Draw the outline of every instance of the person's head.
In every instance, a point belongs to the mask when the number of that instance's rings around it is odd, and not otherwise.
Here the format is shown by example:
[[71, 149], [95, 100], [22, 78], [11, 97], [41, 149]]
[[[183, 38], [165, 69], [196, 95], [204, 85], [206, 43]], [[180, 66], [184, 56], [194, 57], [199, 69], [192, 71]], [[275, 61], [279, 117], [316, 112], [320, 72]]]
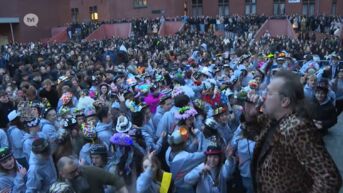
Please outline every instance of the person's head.
[[220, 147], [216, 145], [209, 145], [205, 153], [206, 156], [205, 163], [207, 165], [211, 168], [214, 168], [219, 167], [222, 161], [222, 155], [223, 153]]
[[9, 102], [9, 98], [7, 92], [4, 90], [0, 90], [0, 103], [8, 103]]
[[135, 126], [141, 127], [145, 124], [145, 120], [146, 116], [144, 111], [143, 109], [140, 111], [136, 112], [132, 112], [131, 116], [132, 120], [132, 124], [137, 125]]
[[47, 91], [49, 91], [47, 92], [51, 91], [52, 85], [52, 81], [49, 79], [45, 79], [42, 84], [43, 88]]
[[209, 137], [213, 136], [217, 134], [217, 131], [215, 127], [216, 127], [217, 122], [211, 117], [212, 118], [206, 118], [204, 121], [203, 133], [206, 138]]
[[37, 91], [35, 87], [34, 86], [30, 86], [27, 90], [26, 88], [26, 96], [28, 100], [33, 101], [35, 98], [36, 100], [37, 95]]
[[314, 88], [316, 83], [316, 76], [314, 75], [310, 75], [309, 77], [308, 75], [307, 81], [307, 85], [312, 88]]
[[97, 112], [97, 116], [99, 120], [100, 121], [104, 123], [108, 123], [112, 120], [111, 113], [108, 107], [106, 106], [102, 106]]
[[11, 171], [15, 169], [16, 167], [15, 159], [14, 158], [11, 151], [8, 147], [4, 147], [0, 148], [0, 172]]
[[21, 129], [24, 129], [24, 126], [22, 120], [21, 122], [20, 112], [16, 110], [14, 110], [10, 112], [7, 117], [9, 121], [10, 125], [14, 125]]
[[186, 143], [189, 138], [190, 133], [189, 133], [188, 129], [184, 128], [185, 127], [181, 127], [179, 128], [174, 130], [172, 134], [168, 135], [168, 143], [170, 146], [173, 152], [177, 152], [182, 150], [185, 148], [186, 144]]
[[[303, 87], [300, 81], [300, 77], [290, 71], [286, 71], [282, 70], [276, 73], [274, 77], [271, 81], [267, 88], [267, 92], [263, 106], [263, 112], [272, 118], [277, 120], [281, 118], [285, 115], [294, 112], [301, 106], [304, 99], [304, 94]], [[301, 112], [296, 112], [299, 113]]]
[[85, 121], [87, 124], [91, 124], [95, 125], [97, 121], [96, 113], [95, 109], [91, 108], [87, 108], [89, 109], [85, 109], [84, 113], [85, 117]]
[[108, 154], [107, 153], [107, 149], [105, 145], [101, 144], [94, 144], [91, 149], [90, 152], [90, 157], [93, 165], [97, 167], [104, 167], [107, 163], [107, 159]]
[[142, 166], [144, 171], [148, 170], [146, 169], [151, 169], [152, 175], [154, 177], [156, 177], [161, 170], [161, 163], [156, 156], [152, 156], [150, 160], [148, 155], [143, 158], [143, 161]]
[[59, 173], [61, 177], [68, 180], [72, 180], [76, 178], [81, 174], [79, 169], [79, 165], [77, 161], [78, 160], [75, 160], [70, 157], [61, 157], [57, 163], [57, 168]]
[[227, 123], [228, 121], [228, 112], [226, 108], [224, 107], [219, 107], [215, 109], [214, 112], [213, 116], [216, 121], [220, 123]]
[[327, 79], [323, 79], [319, 81], [316, 87], [315, 93], [315, 97], [318, 102], [321, 103], [325, 101], [326, 100], [329, 89], [329, 84]]
[[38, 138], [34, 140], [32, 144], [32, 152], [37, 156], [43, 159], [49, 159], [51, 152], [50, 146], [48, 141], [46, 139], [42, 138]]
[[100, 87], [100, 95], [105, 94], [107, 94], [109, 90], [109, 86], [105, 83], [101, 83], [103, 84], [100, 84], [99, 89]]
[[169, 96], [165, 96], [167, 97], [162, 97], [161, 102], [160, 100], [160, 105], [164, 111], [165, 112], [169, 111], [172, 107], [173, 105], [173, 101], [171, 97]]
[[46, 109], [46, 110], [44, 114], [45, 119], [49, 120], [49, 121], [53, 122], [57, 120], [57, 114], [55, 109], [53, 108], [50, 108]]
[[180, 125], [184, 125], [188, 128], [190, 129], [191, 128], [194, 126], [195, 117], [198, 113], [197, 112], [194, 108], [189, 106], [185, 106], [185, 107], [180, 108], [178, 112], [175, 115], [176, 120], [180, 121], [177, 123]]
[[174, 104], [175, 106], [180, 108], [184, 106], [187, 106], [188, 105], [190, 100], [188, 96], [184, 94], [181, 94], [174, 97]]

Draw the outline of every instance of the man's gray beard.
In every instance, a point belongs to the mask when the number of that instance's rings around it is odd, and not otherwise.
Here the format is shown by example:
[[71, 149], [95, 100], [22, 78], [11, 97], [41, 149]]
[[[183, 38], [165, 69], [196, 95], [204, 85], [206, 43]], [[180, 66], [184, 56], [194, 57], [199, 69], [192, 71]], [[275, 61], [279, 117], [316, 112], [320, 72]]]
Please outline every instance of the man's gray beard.
[[81, 174], [82, 175], [77, 176], [75, 179], [71, 180], [70, 181], [71, 184], [73, 188], [77, 193], [82, 192], [83, 192], [89, 189], [90, 187], [88, 183], [87, 178]]

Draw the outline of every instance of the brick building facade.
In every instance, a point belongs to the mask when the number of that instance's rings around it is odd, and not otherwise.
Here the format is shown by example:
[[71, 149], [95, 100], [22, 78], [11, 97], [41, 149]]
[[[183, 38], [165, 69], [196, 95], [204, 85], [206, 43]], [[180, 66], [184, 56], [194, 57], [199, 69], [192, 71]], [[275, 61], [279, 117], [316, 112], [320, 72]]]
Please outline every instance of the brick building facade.
[[[128, 18], [148, 17], [152, 18], [162, 16], [170, 17], [181, 16], [185, 14], [192, 16], [206, 15], [210, 16], [223, 15], [238, 15], [253, 14], [278, 15], [286, 14], [287, 15], [297, 14], [314, 15], [343, 15], [343, 0], [10, 0], [0, 0], [1, 5], [0, 8], [0, 44], [5, 40], [11, 42], [12, 40], [20, 42], [37, 41], [50, 37], [52, 27], [64, 26], [73, 21], [84, 22], [92, 19], [105, 20], [123, 18]], [[22, 21], [25, 14], [34, 12], [39, 18], [39, 23], [37, 27], [28, 27]]]

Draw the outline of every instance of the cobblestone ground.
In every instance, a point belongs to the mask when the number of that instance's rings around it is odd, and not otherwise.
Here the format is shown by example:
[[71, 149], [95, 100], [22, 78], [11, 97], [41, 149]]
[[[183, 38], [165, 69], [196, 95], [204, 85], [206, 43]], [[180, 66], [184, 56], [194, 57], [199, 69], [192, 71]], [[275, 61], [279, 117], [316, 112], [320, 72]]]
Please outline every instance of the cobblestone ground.
[[[338, 121], [336, 125], [331, 128], [328, 135], [324, 137], [324, 140], [327, 148], [329, 152], [333, 158], [341, 174], [342, 177], [343, 175], [343, 152], [341, 148], [343, 147], [343, 114], [342, 112], [338, 118]], [[340, 193], [343, 193], [343, 186], [340, 191]]]

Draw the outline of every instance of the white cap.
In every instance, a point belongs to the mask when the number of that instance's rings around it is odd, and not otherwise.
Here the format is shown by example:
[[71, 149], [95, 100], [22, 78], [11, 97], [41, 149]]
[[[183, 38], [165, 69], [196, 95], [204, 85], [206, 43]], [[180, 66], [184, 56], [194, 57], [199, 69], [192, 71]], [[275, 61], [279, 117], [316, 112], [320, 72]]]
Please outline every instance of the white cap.
[[20, 112], [16, 111], [18, 110], [14, 110], [10, 112], [7, 117], [9, 118], [7, 119], [11, 122], [12, 121], [19, 116], [20, 116]]

